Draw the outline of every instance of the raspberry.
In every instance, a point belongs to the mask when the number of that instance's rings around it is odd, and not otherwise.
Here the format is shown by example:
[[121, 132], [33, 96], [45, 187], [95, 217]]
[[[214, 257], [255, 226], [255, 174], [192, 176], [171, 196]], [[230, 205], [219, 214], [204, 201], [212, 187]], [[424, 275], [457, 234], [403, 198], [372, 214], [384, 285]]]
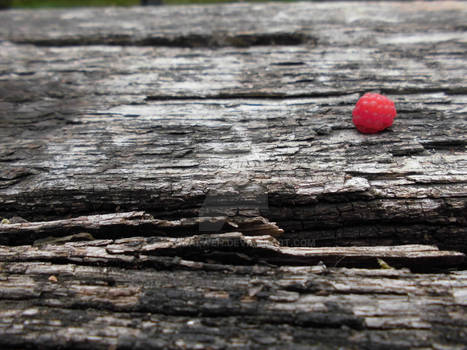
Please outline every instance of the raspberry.
[[360, 132], [365, 133], [376, 133], [385, 129], [392, 125], [394, 119], [397, 115], [394, 102], [386, 97], [376, 93], [365, 93], [358, 101], [353, 111], [353, 123]]

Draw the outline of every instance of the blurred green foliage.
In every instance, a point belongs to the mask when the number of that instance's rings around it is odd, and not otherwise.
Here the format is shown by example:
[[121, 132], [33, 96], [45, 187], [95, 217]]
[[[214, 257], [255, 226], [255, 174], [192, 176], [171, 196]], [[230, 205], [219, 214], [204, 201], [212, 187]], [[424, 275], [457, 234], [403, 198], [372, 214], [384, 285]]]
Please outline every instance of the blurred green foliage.
[[[131, 6], [140, 5], [140, 0], [0, 0], [0, 7], [3, 1], [6, 4], [11, 2], [11, 7], [22, 8], [32, 8], [55, 7], [67, 7], [90, 6]], [[196, 4], [209, 3], [230, 2], [234, 2], [231, 0], [162, 0], [164, 4]]]
[[10, 6], [12, 2], [12, 0], [0, 0], [0, 9], [2, 9], [10, 7]]
[[141, 2], [138, 0], [12, 0], [12, 7], [29, 8], [52, 7], [66, 7], [89, 6], [126, 6], [137, 5]]

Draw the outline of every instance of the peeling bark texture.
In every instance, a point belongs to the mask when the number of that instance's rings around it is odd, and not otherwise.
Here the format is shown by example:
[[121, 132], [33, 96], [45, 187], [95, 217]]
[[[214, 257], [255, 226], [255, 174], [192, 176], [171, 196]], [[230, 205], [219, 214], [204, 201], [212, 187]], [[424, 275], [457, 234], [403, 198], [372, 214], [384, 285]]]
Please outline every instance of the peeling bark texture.
[[[0, 348], [193, 349], [463, 349], [467, 347], [467, 276], [466, 269], [467, 231], [467, 2], [315, 2], [49, 10], [1, 10], [0, 16]], [[362, 135], [353, 127], [350, 113], [359, 96], [368, 91], [381, 92], [395, 101], [398, 114], [393, 126], [378, 135]]]
[[[96, 260], [107, 263], [121, 264], [125, 263], [140, 265], [147, 262], [147, 255], [156, 256], [175, 256], [196, 260], [223, 261], [254, 264], [259, 262], [280, 265], [311, 265], [322, 263], [327, 265], [356, 266], [378, 266], [378, 259], [383, 259], [392, 266], [424, 270], [445, 267], [456, 267], [464, 262], [464, 254], [453, 251], [439, 251], [436, 247], [417, 245], [382, 247], [323, 247], [319, 248], [282, 246], [273, 236], [277, 231], [275, 226], [261, 221], [260, 230], [256, 230], [258, 222], [253, 220], [240, 224], [230, 223], [248, 234], [254, 232], [256, 236], [246, 236], [241, 232], [233, 232], [214, 234], [197, 235], [198, 225], [194, 226], [191, 219], [177, 222], [162, 221], [150, 219], [139, 220], [138, 217], [145, 217], [145, 213], [125, 213], [114, 215], [103, 215], [51, 222], [1, 225], [5, 228], [2, 234], [12, 236], [12, 241], [18, 241], [15, 236], [21, 235], [32, 237], [44, 232], [57, 235], [35, 240], [29, 245], [0, 248], [0, 261], [33, 261], [47, 258], [63, 261], [88, 263]], [[114, 236], [120, 230], [129, 236], [142, 232], [153, 235], [149, 238], [141, 237], [100, 240], [101, 235]], [[70, 229], [72, 233], [75, 228], [84, 228], [93, 233], [84, 232], [63, 236]], [[183, 233], [185, 237], [166, 237], [166, 232]], [[262, 233], [273, 232], [269, 234], [258, 236], [258, 231]], [[134, 226], [140, 230], [135, 233]], [[124, 219], [136, 219], [128, 222]], [[86, 241], [76, 243], [72, 241]]]
[[185, 218], [178, 220], [158, 220], [143, 212], [130, 212], [128, 213], [121, 213], [89, 216], [60, 220], [41, 222], [31, 222], [0, 224], [0, 244], [6, 245], [33, 244], [39, 240], [45, 240], [49, 237], [55, 237], [59, 238], [67, 234], [73, 235], [85, 231], [92, 234], [97, 238], [117, 238], [117, 236], [126, 237], [134, 235], [164, 235], [180, 237], [191, 235], [201, 231], [207, 231], [211, 227], [222, 226], [223, 231], [230, 232], [239, 230], [243, 233], [249, 235], [261, 235], [280, 236], [284, 231], [263, 217], [207, 217]]
[[52, 348], [70, 344], [77, 348], [191, 348], [267, 348], [306, 349], [315, 348], [392, 349], [435, 348], [445, 349], [454, 344], [465, 344], [466, 334], [465, 314], [466, 300], [465, 286], [467, 275], [463, 272], [454, 272], [447, 275], [416, 275], [404, 270], [327, 269], [320, 267], [282, 267], [193, 264], [177, 265], [175, 272], [166, 268], [129, 270], [116, 267], [104, 268], [71, 264], [53, 264], [46, 262], [19, 263], [3, 263], [2, 273], [9, 276], [0, 281], [2, 295], [0, 323], [2, 327], [0, 341], [3, 347], [28, 346]]

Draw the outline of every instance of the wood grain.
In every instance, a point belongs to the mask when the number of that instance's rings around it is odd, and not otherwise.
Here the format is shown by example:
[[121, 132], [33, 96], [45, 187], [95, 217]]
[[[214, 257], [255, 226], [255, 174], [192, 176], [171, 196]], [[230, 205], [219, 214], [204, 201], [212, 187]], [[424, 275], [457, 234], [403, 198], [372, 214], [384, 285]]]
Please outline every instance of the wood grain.
[[[0, 328], [0, 348], [191, 349], [461, 349], [467, 346], [465, 254], [467, 250], [467, 64], [467, 5], [463, 2], [312, 2], [191, 6], [45, 10], [10, 10], [0, 12]], [[351, 123], [352, 108], [361, 94], [370, 91], [381, 92], [395, 101], [398, 113], [394, 126], [378, 135], [362, 135]]]

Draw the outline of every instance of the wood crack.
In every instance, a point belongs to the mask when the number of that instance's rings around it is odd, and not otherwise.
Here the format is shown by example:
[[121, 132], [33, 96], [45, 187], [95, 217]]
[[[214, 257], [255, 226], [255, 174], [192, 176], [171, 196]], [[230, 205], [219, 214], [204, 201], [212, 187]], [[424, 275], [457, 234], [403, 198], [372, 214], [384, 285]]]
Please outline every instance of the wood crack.
[[[461, 2], [349, 2], [239, 3], [226, 5], [0, 11], [0, 215], [0, 348], [151, 349], [310, 349], [459, 349], [466, 345], [467, 254], [467, 169], [465, 144], [467, 80], [465, 38], [467, 6]], [[361, 135], [352, 125], [352, 109], [361, 93], [379, 91], [395, 101], [398, 114], [393, 126], [378, 135]]]
[[214, 95], [198, 96], [200, 95], [183, 95], [179, 96], [175, 95], [162, 95], [146, 96], [146, 101], [150, 101], [191, 100], [195, 101], [198, 100], [240, 100], [238, 99], [247, 100], [276, 100], [299, 99], [315, 98], [320, 97], [324, 98], [329, 97], [343, 97], [352, 95], [360, 91], [355, 90], [353, 91], [348, 91], [344, 92], [340, 91], [332, 91], [309, 93], [301, 94], [303, 93], [275, 93], [267, 92], [263, 93], [253, 92], [249, 93], [249, 92], [244, 93], [240, 92], [224, 93], [218, 93]]
[[452, 251], [441, 251], [432, 246], [412, 245], [385, 247], [285, 247], [280, 245], [279, 241], [269, 235], [263, 236], [246, 236], [239, 232], [216, 234], [194, 235], [183, 238], [173, 238], [164, 236], [142, 237], [132, 237], [114, 240], [96, 240], [77, 242], [70, 241], [42, 240], [40, 245], [9, 247], [0, 245], [0, 261], [52, 261], [64, 263], [71, 262], [86, 264], [111, 264], [112, 266], [127, 265], [141, 266], [152, 263], [152, 256], [180, 257], [186, 260], [202, 261], [207, 262], [213, 261], [226, 264], [246, 264], [250, 265], [263, 262], [275, 265], [314, 265], [320, 262], [330, 266], [367, 267], [379, 267], [378, 259], [382, 259], [392, 267], [407, 267], [420, 271], [459, 266], [464, 262], [464, 254]]
[[117, 232], [123, 237], [130, 237], [134, 235], [152, 235], [157, 234], [161, 235], [186, 236], [203, 230], [212, 232], [211, 227], [217, 228], [225, 232], [241, 230], [245, 235], [266, 235], [277, 236], [282, 234], [283, 230], [265, 218], [256, 216], [250, 217], [234, 216], [228, 217], [224, 216], [185, 218], [174, 220], [155, 219], [143, 211], [134, 212], [118, 213], [84, 216], [75, 218], [41, 222], [0, 223], [0, 235], [3, 244], [11, 245], [30, 244], [43, 245], [48, 242], [56, 243], [60, 240], [64, 242], [63, 236], [68, 236], [70, 240], [86, 240], [93, 235], [97, 238], [116, 238]]
[[103, 45], [119, 46], [164, 47], [195, 48], [205, 47], [209, 48], [232, 47], [273, 46], [286, 45], [284, 46], [308, 45], [315, 46], [317, 43], [317, 39], [303, 33], [276, 32], [274, 33], [258, 33], [230, 35], [230, 34], [223, 35], [215, 34], [210, 35], [194, 34], [171, 36], [151, 36], [140, 38], [124, 35], [108, 35], [100, 37], [96, 36], [43, 39], [13, 39], [12, 42], [16, 44], [25, 44], [34, 45], [40, 47], [65, 47], [80, 46]]

